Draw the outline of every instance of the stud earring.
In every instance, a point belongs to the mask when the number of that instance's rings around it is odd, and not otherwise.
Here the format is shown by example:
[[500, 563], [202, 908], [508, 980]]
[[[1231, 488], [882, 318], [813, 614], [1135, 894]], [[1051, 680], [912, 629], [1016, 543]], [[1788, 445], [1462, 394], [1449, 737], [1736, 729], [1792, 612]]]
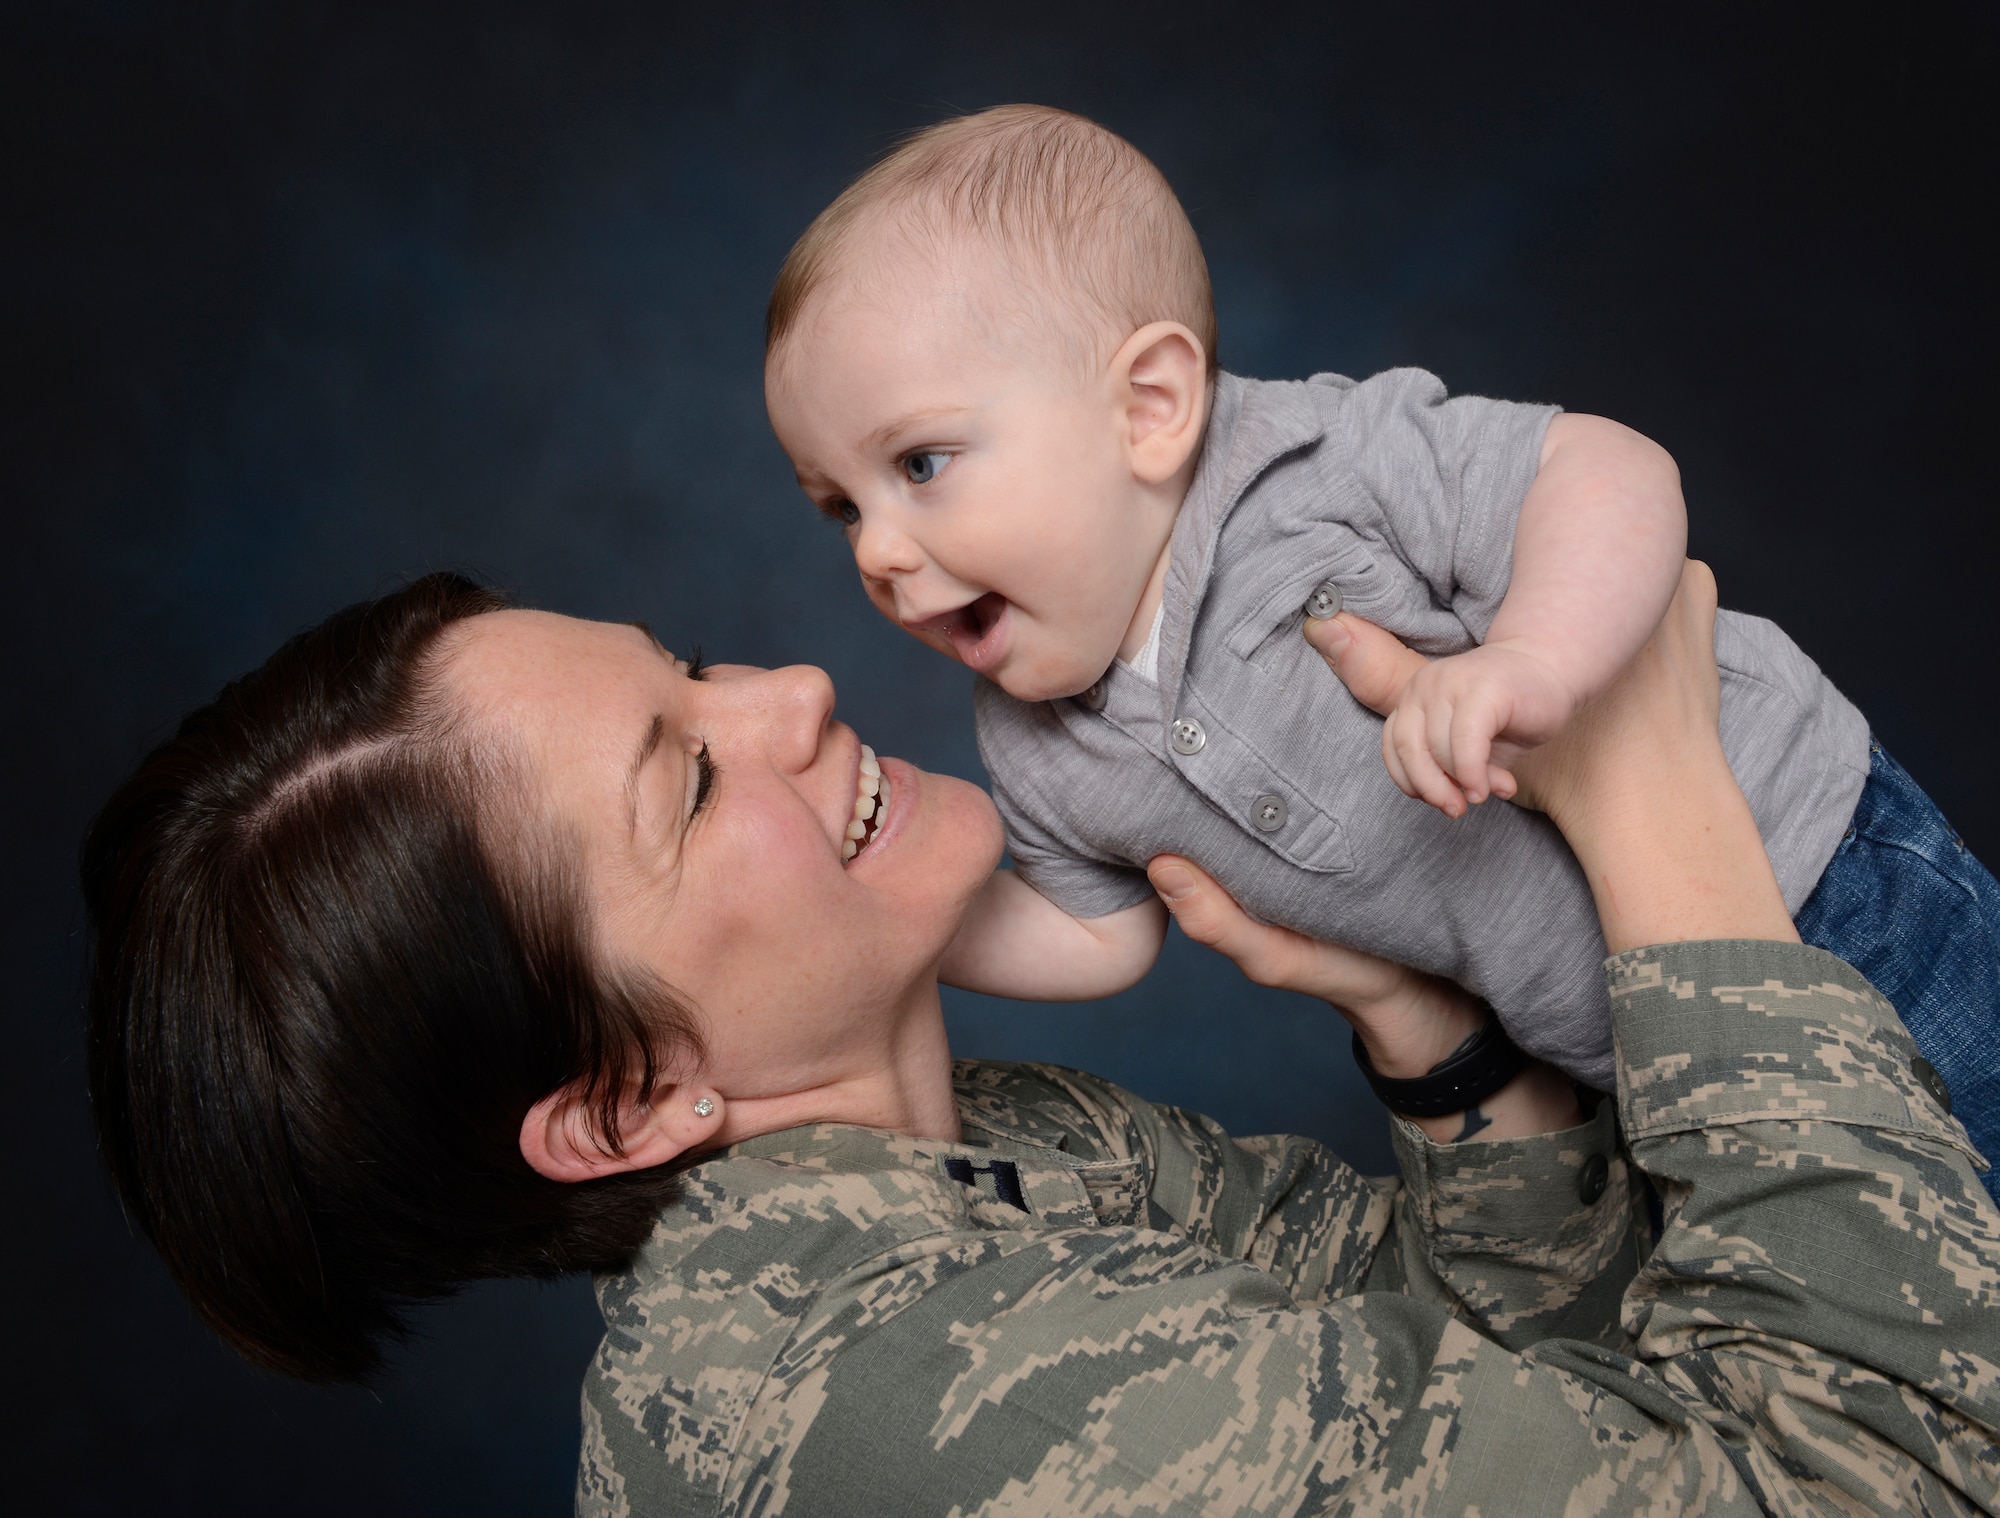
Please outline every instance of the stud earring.
[[715, 1111], [715, 1104], [711, 1099], [704, 1097], [697, 1100], [693, 1105], [693, 1110], [696, 1115], [703, 1118], [710, 1116]]

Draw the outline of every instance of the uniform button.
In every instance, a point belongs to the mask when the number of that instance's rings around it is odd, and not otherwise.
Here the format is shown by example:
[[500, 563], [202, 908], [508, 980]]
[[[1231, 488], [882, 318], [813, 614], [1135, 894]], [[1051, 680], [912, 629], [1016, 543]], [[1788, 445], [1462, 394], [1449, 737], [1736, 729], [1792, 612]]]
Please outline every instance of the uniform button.
[[1911, 1072], [1919, 1083], [1932, 1096], [1947, 1115], [1952, 1114], [1952, 1102], [1949, 1090], [1941, 1075], [1932, 1063], [1919, 1054], [1911, 1060]]
[[1102, 712], [1107, 702], [1107, 678], [1101, 677], [1075, 698], [1079, 703], [1092, 712]]
[[1192, 718], [1182, 717], [1173, 722], [1170, 732], [1170, 743], [1175, 752], [1184, 756], [1193, 756], [1205, 746], [1206, 734], [1199, 722]]
[[1278, 795], [1266, 794], [1258, 796], [1252, 804], [1250, 814], [1254, 826], [1261, 832], [1273, 832], [1283, 827], [1288, 819], [1288, 808], [1284, 799]]
[[1314, 587], [1304, 603], [1304, 610], [1307, 616], [1317, 619], [1330, 618], [1340, 611], [1342, 603], [1341, 595], [1337, 585], [1330, 579], [1324, 580]]
[[1605, 1156], [1598, 1154], [1590, 1157], [1582, 1166], [1579, 1177], [1578, 1194], [1582, 1203], [1587, 1206], [1593, 1205], [1601, 1198], [1608, 1184], [1609, 1164]]

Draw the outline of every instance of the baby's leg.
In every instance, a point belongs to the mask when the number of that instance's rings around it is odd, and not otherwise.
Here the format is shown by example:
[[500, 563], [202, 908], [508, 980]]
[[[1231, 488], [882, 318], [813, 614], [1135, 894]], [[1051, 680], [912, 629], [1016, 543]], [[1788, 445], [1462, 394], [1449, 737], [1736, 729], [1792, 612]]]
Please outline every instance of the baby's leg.
[[1982, 1177], [1990, 1194], [2000, 1201], [2000, 882], [1975, 858], [1929, 797], [1877, 743], [1871, 743], [1871, 773], [1847, 835], [1795, 921], [1804, 940], [1844, 957], [1896, 1006], [1921, 1050], [1943, 1078], [1954, 1110], [1980, 1151], [1997, 1164]]

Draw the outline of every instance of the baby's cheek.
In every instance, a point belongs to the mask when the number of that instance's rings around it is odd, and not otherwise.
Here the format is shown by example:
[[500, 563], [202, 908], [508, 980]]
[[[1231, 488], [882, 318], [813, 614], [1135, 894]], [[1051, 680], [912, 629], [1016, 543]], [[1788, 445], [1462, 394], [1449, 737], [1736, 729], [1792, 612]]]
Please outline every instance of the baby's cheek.
[[863, 575], [860, 580], [865, 593], [876, 610], [891, 621], [901, 624], [896, 612], [893, 593], [887, 584]]

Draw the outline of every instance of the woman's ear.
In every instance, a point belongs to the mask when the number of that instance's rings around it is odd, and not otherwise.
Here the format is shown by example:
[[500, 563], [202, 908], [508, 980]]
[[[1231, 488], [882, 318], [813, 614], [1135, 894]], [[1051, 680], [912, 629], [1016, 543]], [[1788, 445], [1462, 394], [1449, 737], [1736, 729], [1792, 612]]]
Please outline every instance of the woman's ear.
[[554, 1181], [575, 1182], [658, 1166], [712, 1139], [724, 1122], [723, 1097], [711, 1088], [688, 1084], [659, 1087], [647, 1103], [634, 1091], [619, 1103], [618, 1116], [622, 1153], [612, 1151], [604, 1141], [596, 1117], [597, 1104], [573, 1084], [558, 1089], [535, 1104], [523, 1120], [520, 1135], [521, 1154], [537, 1173]]
[[1123, 343], [1111, 361], [1111, 376], [1124, 420], [1135, 475], [1147, 484], [1161, 484], [1175, 476], [1192, 456], [1202, 437], [1208, 402], [1207, 354], [1190, 329], [1178, 322], [1154, 322], [1139, 329]]

